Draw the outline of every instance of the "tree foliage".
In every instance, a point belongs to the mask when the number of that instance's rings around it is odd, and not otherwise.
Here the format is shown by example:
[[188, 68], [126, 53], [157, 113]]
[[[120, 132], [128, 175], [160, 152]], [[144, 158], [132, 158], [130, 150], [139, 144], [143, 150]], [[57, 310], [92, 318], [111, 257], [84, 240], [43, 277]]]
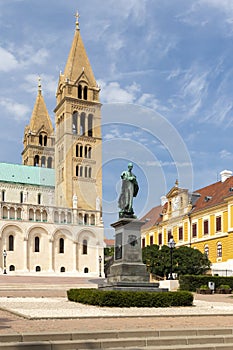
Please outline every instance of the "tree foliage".
[[[178, 275], [183, 275], [187, 274], [198, 275], [202, 274], [209, 269], [211, 264], [206, 255], [202, 253], [197, 249], [191, 248], [186, 246], [183, 246], [173, 249], [172, 264], [172, 271]], [[146, 247], [142, 249], [142, 258], [147, 267], [148, 272], [149, 272], [162, 277], [168, 277], [170, 272], [171, 264], [171, 252], [169, 247], [164, 245], [160, 248], [158, 245], [152, 245]]]

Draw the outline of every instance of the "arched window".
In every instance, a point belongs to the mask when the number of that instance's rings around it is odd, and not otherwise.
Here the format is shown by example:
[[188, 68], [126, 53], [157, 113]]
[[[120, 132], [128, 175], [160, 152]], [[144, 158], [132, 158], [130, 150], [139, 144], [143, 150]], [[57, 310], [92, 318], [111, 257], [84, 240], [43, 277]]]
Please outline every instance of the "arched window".
[[15, 271], [15, 266], [14, 265], [10, 265], [9, 267], [9, 271]]
[[59, 241], [59, 253], [64, 253], [64, 238], [60, 238]]
[[83, 166], [80, 166], [80, 175], [78, 176], [82, 177], [83, 175]]
[[14, 236], [13, 235], [9, 235], [8, 250], [10, 251], [14, 251]]
[[77, 134], [77, 127], [78, 123], [77, 125], [78, 113], [76, 112], [74, 112], [72, 118], [72, 132], [73, 134]]
[[89, 167], [88, 172], [88, 177], [91, 178], [92, 174], [92, 169], [93, 168]]
[[3, 219], [7, 219], [8, 217], [8, 211], [7, 207], [3, 207]]
[[37, 236], [36, 235], [34, 242], [34, 250], [35, 252], [39, 252], [40, 250], [40, 238]]
[[34, 221], [34, 213], [33, 209], [29, 209], [29, 219], [30, 221]]
[[41, 204], [41, 194], [39, 192], [38, 197], [37, 199], [39, 200], [37, 200], [39, 205]]
[[85, 214], [84, 217], [84, 224], [87, 225], [88, 223], [88, 214]]
[[91, 225], [95, 225], [95, 216], [93, 213], [91, 216]]
[[41, 158], [41, 167], [45, 167], [46, 165], [46, 158], [47, 157], [43, 156]]
[[85, 177], [89, 176], [88, 175], [88, 167], [85, 167]]
[[39, 155], [36, 155], [34, 158], [34, 166], [39, 166]]
[[87, 255], [87, 240], [85, 239], [83, 240], [82, 249], [82, 254]]
[[22, 209], [21, 208], [17, 208], [17, 220], [21, 220], [22, 218]]
[[11, 207], [10, 210], [10, 219], [15, 219], [15, 208]]
[[93, 116], [94, 115], [90, 114], [88, 116], [88, 136], [92, 137], [93, 135]]
[[41, 267], [40, 266], [36, 266], [36, 272], [40, 272], [41, 271]]
[[85, 267], [84, 269], [84, 273], [88, 273], [89, 271], [88, 267]]
[[88, 90], [87, 86], [84, 86], [83, 92], [83, 96], [84, 100], [87, 100]]
[[44, 138], [44, 146], [47, 146], [47, 135], [45, 135]]
[[54, 213], [54, 222], [57, 223], [59, 222], [59, 214], [56, 210]]
[[92, 148], [90, 147], [88, 147], [88, 158], [90, 159], [91, 158], [91, 154]]
[[39, 136], [39, 145], [42, 146], [43, 144], [43, 136], [41, 133]]
[[43, 210], [42, 214], [42, 218], [43, 222], [47, 222], [47, 211], [45, 210]]
[[222, 244], [219, 242], [217, 245], [217, 257], [222, 257]]
[[208, 258], [209, 256], [209, 249], [208, 245], [205, 245], [204, 249], [204, 253]]
[[85, 120], [86, 116], [85, 113], [81, 113], [80, 122], [80, 135], [85, 135]]
[[52, 168], [52, 157], [48, 157], [47, 163], [47, 167], [50, 168]]
[[2, 190], [2, 202], [6, 201], [5, 200], [5, 190]]
[[77, 165], [76, 168], [76, 175], [78, 178], [79, 174], [79, 165]]
[[81, 99], [82, 99], [82, 87], [79, 83], [78, 88], [78, 98]]
[[61, 267], [60, 270], [60, 272], [65, 272], [65, 267]]
[[20, 203], [23, 203], [23, 191], [21, 191], [20, 194]]
[[36, 210], [36, 221], [39, 221], [37, 222], [41, 221], [41, 212], [38, 208], [38, 210]]
[[83, 157], [83, 145], [81, 144], [77, 144], [76, 147], [76, 157]]

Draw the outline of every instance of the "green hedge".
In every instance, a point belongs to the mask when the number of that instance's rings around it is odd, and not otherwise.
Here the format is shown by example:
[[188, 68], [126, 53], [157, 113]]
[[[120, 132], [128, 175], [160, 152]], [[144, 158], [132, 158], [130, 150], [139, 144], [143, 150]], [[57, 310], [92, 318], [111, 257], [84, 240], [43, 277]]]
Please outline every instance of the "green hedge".
[[197, 288], [198, 288], [202, 285], [208, 285], [208, 282], [214, 282], [215, 284], [215, 289], [220, 287], [221, 284], [228, 285], [233, 289], [233, 277], [212, 276], [204, 275], [184, 275], [179, 277], [179, 280], [180, 290], [187, 291], [195, 292]]
[[193, 301], [193, 297], [192, 293], [186, 291], [168, 292], [163, 292], [121, 291], [106, 291], [95, 289], [71, 289], [67, 291], [68, 300], [72, 301], [77, 302], [85, 304], [102, 306], [115, 307], [160, 307], [183, 306], [192, 306]]

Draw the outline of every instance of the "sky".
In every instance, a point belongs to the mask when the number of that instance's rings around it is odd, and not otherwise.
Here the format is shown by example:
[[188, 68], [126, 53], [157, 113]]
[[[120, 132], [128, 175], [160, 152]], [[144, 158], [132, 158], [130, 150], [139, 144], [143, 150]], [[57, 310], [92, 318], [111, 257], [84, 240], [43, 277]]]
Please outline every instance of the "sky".
[[160, 197], [168, 193], [178, 178], [180, 188], [187, 188], [192, 191], [220, 180], [219, 174], [223, 169], [233, 170], [233, 147], [232, 142], [233, 120], [233, 91], [232, 87], [233, 59], [233, 0], [48, 0], [0, 0], [0, 131], [0, 162], [21, 163], [22, 141], [25, 127], [29, 122], [37, 94], [38, 75], [41, 77], [44, 98], [51, 118], [54, 122], [55, 95], [59, 74], [64, 69], [73, 38], [75, 27], [75, 14], [78, 9], [80, 16], [80, 30], [96, 79], [101, 88], [103, 128], [103, 211], [107, 237], [111, 235], [110, 224], [118, 219], [117, 201], [120, 190], [120, 174], [131, 160], [134, 165], [133, 171], [137, 176], [140, 188], [138, 196], [134, 200], [135, 214], [140, 218], [153, 207], [160, 204]]

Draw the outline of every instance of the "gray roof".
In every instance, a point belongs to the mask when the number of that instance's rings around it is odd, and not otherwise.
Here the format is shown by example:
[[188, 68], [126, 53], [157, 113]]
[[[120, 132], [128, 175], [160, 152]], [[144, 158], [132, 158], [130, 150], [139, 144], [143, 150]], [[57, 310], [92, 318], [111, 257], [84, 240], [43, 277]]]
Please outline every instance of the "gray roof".
[[28, 184], [40, 186], [46, 186], [55, 187], [55, 173], [54, 169], [44, 168], [40, 167], [28, 166], [16, 164], [4, 163], [0, 163], [0, 182], [17, 183], [24, 184]]

